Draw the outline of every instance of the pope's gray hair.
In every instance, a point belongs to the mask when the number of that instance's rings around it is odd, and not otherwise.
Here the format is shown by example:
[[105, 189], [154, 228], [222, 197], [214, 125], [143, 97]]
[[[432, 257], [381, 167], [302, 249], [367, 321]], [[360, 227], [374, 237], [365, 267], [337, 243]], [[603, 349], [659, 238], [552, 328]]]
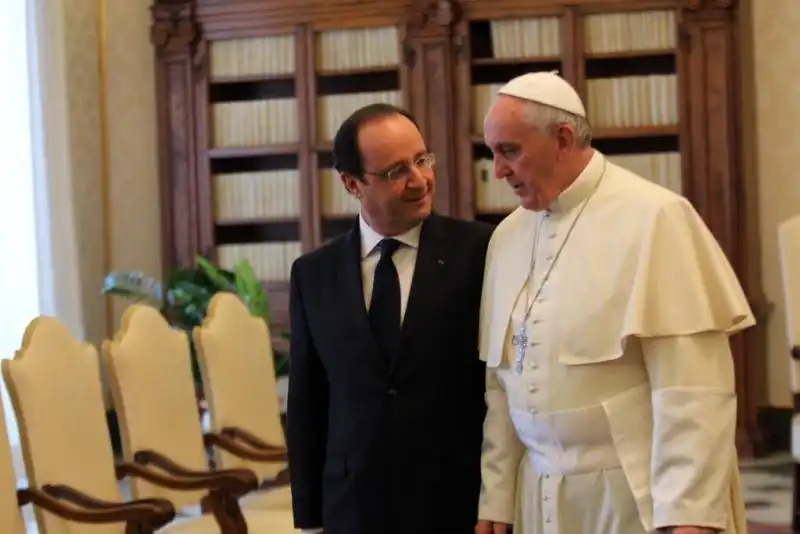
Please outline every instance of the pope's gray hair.
[[591, 128], [586, 118], [554, 107], [535, 102], [526, 102], [526, 119], [529, 124], [534, 127], [543, 130], [550, 130], [560, 124], [569, 124], [574, 127], [576, 134], [576, 139], [575, 143], [577, 148], [585, 148], [590, 145], [592, 138], [592, 133]]

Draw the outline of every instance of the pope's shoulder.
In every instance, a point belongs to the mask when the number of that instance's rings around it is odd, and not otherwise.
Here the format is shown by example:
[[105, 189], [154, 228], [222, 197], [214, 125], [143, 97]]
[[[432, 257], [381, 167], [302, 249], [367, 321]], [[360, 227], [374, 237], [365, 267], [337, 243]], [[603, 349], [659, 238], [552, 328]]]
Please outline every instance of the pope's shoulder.
[[[592, 199], [592, 211], [610, 212], [643, 223], [643, 228], [647, 226], [647, 222], [659, 219], [686, 218], [695, 219], [700, 217], [691, 203], [683, 196], [667, 188], [618, 165], [608, 162], [607, 170], [595, 194], [597, 198]], [[505, 235], [522, 225], [533, 224], [537, 216], [533, 211], [518, 207], [505, 218], [495, 229], [492, 239], [494, 241], [502, 240]]]

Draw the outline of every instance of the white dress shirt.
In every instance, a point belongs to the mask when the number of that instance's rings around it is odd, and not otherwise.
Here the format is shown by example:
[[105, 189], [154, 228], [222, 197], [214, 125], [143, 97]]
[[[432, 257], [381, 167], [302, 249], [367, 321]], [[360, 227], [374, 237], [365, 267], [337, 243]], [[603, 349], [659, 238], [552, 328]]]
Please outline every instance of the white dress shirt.
[[[401, 321], [404, 316], [407, 304], [416, 262], [419, 244], [421, 225], [417, 226], [401, 234], [391, 237], [402, 244], [393, 255], [393, 260], [398, 273], [401, 295]], [[359, 215], [359, 222], [361, 237], [362, 279], [366, 310], [369, 310], [373, 288], [375, 271], [380, 256], [379, 242], [388, 236], [383, 236], [370, 227], [363, 217]]]
[[[362, 279], [366, 310], [370, 305], [374, 281], [375, 270], [380, 257], [379, 243], [386, 237], [392, 237], [402, 244], [394, 254], [392, 258], [398, 273], [401, 295], [401, 322], [405, 313], [416, 263], [420, 238], [421, 224], [401, 234], [394, 236], [385, 236], [373, 230], [360, 214], [359, 221], [361, 240], [361, 257]], [[302, 534], [318, 534], [323, 532], [322, 528], [301, 530]]]

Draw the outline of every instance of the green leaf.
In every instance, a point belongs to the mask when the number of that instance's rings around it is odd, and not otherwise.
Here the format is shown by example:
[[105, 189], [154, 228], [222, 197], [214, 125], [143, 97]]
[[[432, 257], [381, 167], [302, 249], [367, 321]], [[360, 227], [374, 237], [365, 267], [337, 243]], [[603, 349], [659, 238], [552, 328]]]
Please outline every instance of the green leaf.
[[226, 278], [221, 269], [219, 269], [212, 264], [209, 260], [201, 256], [197, 256], [196, 261], [205, 274], [218, 290], [225, 291], [235, 291], [235, 287], [228, 278]]

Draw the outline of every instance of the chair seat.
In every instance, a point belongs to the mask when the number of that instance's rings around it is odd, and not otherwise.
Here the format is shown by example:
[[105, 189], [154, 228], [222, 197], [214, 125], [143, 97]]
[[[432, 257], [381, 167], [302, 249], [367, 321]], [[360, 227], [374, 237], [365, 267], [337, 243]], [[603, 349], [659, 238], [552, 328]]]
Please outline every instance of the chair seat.
[[292, 510], [292, 498], [291, 491], [289, 486], [283, 486], [278, 488], [256, 491], [249, 494], [240, 499], [240, 504], [243, 509], [264, 510]]
[[[294, 534], [302, 532], [294, 527], [294, 522], [291, 510], [243, 510], [248, 528], [248, 534]], [[212, 515], [202, 515], [204, 516], [184, 517], [176, 518], [172, 523], [158, 530], [158, 534], [219, 534], [221, 529]]]

